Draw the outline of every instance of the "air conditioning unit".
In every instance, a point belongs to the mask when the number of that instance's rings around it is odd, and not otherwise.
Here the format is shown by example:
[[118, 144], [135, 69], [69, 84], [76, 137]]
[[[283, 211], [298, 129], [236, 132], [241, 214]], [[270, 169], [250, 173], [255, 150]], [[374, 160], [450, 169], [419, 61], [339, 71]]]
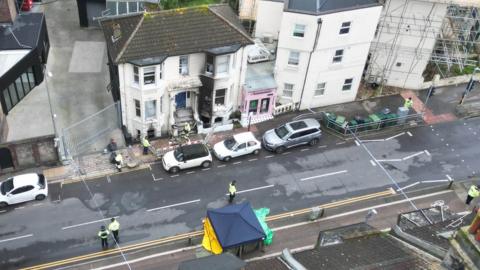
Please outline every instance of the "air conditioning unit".
[[261, 39], [263, 43], [272, 44], [273, 42], [273, 36], [274, 35], [270, 34], [265, 33], [264, 35], [263, 33], [262, 39]]

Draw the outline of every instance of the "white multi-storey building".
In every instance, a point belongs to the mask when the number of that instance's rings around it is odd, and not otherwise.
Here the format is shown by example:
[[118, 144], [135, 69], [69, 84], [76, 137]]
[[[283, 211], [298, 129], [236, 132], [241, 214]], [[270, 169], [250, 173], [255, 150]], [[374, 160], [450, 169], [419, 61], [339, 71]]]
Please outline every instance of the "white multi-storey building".
[[291, 0], [287, 1], [263, 0], [258, 3], [255, 37], [265, 39], [278, 39], [277, 56], [275, 66], [275, 77], [278, 87], [278, 96], [277, 101], [283, 104], [293, 103], [300, 109], [304, 109], [351, 101], [355, 99], [370, 48], [382, 9], [382, 5], [376, 0]]
[[151, 136], [160, 136], [176, 132], [187, 123], [198, 127], [199, 133], [215, 124], [226, 125], [232, 112], [239, 109], [241, 102], [240, 90], [244, 83], [247, 60], [245, 46], [253, 43], [242, 27], [233, 11], [227, 5], [215, 5], [207, 7], [200, 7], [170, 10], [151, 13], [145, 13], [105, 19], [101, 23], [106, 38], [108, 50], [113, 99], [121, 101], [122, 123], [132, 135], [137, 137], [147, 134]]

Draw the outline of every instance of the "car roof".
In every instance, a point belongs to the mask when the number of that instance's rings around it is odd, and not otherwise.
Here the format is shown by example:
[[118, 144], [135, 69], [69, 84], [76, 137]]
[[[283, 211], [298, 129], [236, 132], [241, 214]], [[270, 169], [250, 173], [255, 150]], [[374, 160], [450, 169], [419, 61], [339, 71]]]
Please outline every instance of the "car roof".
[[38, 174], [34, 173], [30, 173], [28, 174], [18, 175], [13, 177], [13, 183], [14, 187], [29, 185], [34, 185], [38, 183]]
[[246, 142], [250, 141], [257, 140], [253, 134], [252, 132], [242, 132], [244, 133], [240, 133], [236, 134], [233, 136], [236, 141], [241, 142]]
[[292, 129], [296, 131], [297, 130], [309, 128], [318, 128], [320, 127], [320, 123], [315, 119], [311, 118], [306, 118], [308, 119], [304, 119], [297, 121], [287, 123], [290, 127]]
[[189, 145], [183, 145], [180, 147], [183, 154], [188, 155], [201, 152], [204, 153], [208, 152], [208, 151], [207, 147], [203, 144], [191, 144]]

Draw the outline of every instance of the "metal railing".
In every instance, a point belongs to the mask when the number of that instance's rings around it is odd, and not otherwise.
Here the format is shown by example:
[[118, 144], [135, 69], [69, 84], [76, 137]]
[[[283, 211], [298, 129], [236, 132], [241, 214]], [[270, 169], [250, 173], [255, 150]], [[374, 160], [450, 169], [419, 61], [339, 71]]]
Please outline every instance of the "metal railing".
[[406, 116], [400, 117], [390, 118], [372, 122], [359, 124], [355, 124], [354, 121], [346, 121], [341, 124], [337, 122], [333, 119], [329, 117], [327, 113], [322, 113], [321, 121], [324, 127], [337, 134], [346, 137], [352, 137], [353, 133], [358, 136], [364, 135], [381, 131], [385, 131], [389, 129], [401, 129], [410, 127], [421, 124], [424, 122], [422, 113], [418, 114], [411, 114]]

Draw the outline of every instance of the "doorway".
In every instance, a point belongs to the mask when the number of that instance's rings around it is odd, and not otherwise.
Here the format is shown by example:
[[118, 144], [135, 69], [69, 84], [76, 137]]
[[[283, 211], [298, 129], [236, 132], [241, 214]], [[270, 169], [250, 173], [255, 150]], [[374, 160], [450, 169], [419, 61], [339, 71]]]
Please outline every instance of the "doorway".
[[187, 96], [186, 92], [181, 92], [177, 94], [176, 95], [175, 97], [176, 109], [186, 108], [186, 100]]
[[7, 148], [0, 148], [0, 169], [4, 169], [14, 167], [12, 156], [10, 150]]

